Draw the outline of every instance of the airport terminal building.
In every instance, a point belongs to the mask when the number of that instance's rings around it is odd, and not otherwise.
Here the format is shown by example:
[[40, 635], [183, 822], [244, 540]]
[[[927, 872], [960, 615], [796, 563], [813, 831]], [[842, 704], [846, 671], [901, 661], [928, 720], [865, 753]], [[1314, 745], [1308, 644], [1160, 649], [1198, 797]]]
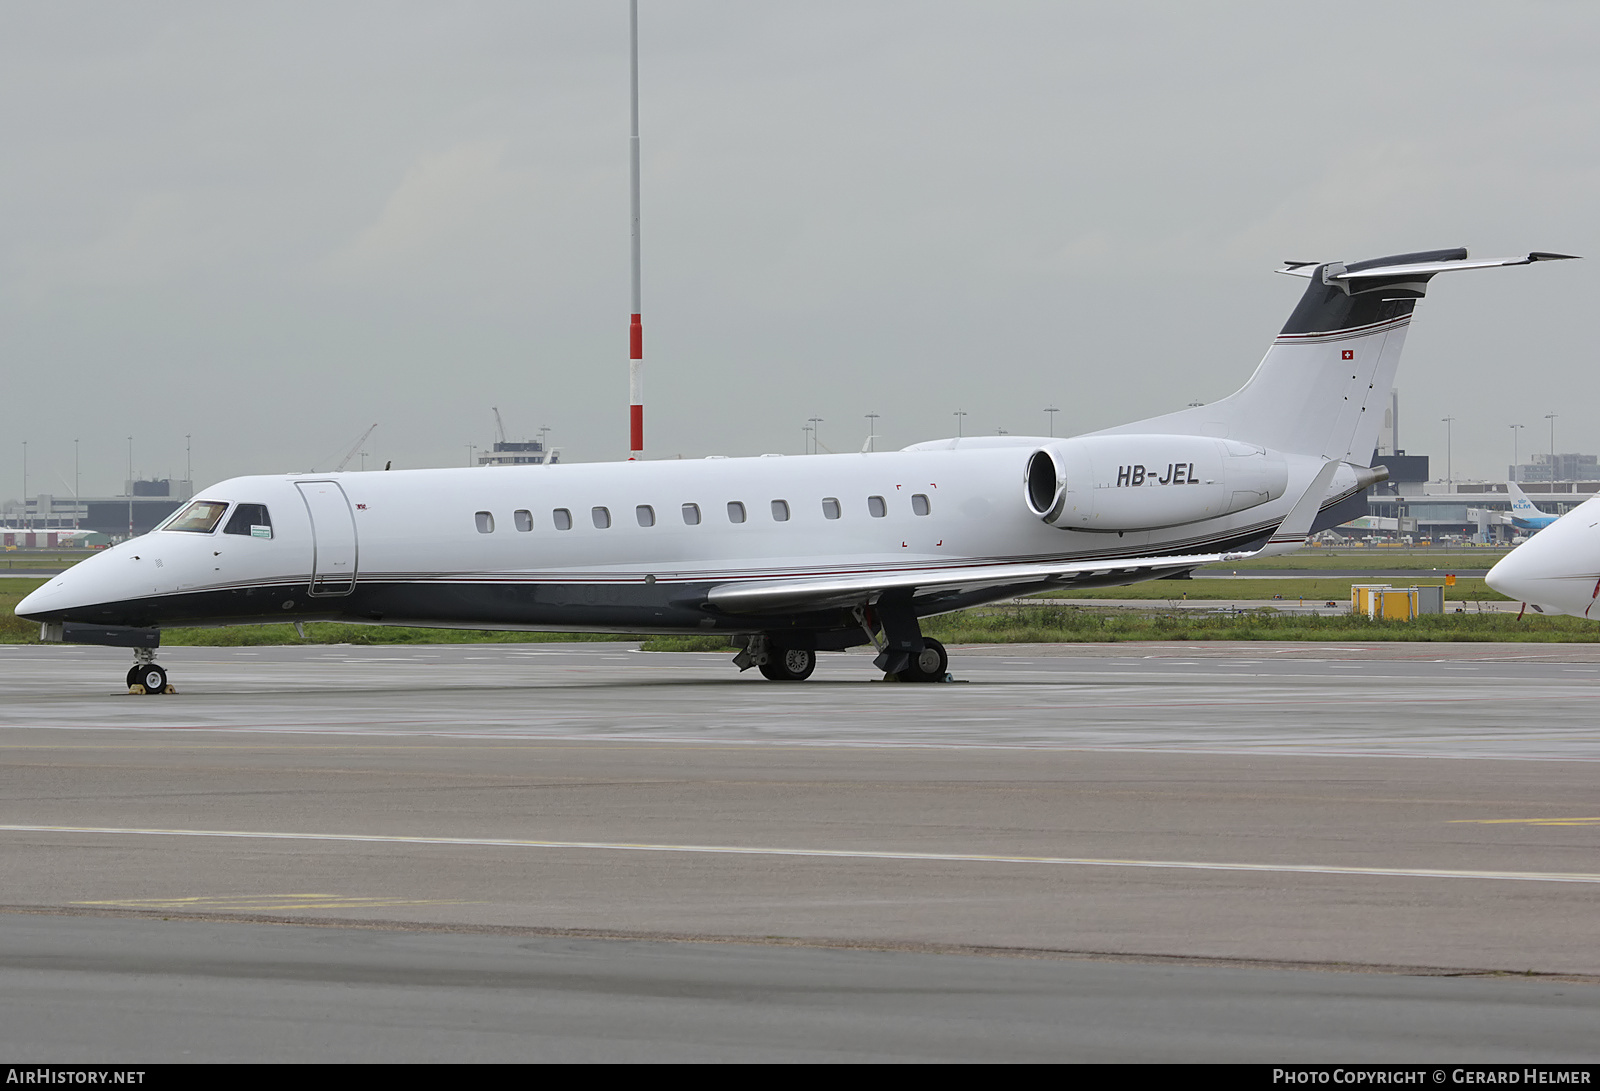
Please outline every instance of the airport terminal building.
[[[193, 495], [192, 482], [173, 479], [129, 480], [122, 495], [94, 497], [78, 497], [42, 494], [27, 497], [21, 511], [8, 512], [4, 520], [4, 529], [12, 535], [32, 533], [38, 536], [34, 544], [46, 545], [51, 532], [89, 530], [120, 540], [148, 532]], [[25, 547], [23, 539], [4, 543], [16, 547]]]

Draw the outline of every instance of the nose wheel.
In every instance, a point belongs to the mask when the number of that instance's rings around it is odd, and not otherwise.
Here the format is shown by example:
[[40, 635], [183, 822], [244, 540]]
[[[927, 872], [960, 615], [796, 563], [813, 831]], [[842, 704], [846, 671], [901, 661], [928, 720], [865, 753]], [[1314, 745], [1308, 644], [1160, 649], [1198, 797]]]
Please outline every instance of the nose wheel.
[[127, 673], [127, 682], [129, 693], [150, 695], [169, 694], [177, 692], [169, 685], [167, 673], [164, 668], [153, 662], [154, 649], [140, 648], [135, 651], [136, 664]]

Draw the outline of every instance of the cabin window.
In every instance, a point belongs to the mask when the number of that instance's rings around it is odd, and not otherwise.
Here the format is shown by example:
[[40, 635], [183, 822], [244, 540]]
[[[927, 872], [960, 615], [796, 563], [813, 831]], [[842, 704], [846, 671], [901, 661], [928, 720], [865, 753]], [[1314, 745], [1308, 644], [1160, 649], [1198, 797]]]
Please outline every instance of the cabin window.
[[886, 502], [882, 496], [870, 496], [868, 499], [868, 506], [869, 514], [875, 518], [882, 518], [886, 516], [887, 512]]
[[745, 522], [746, 518], [746, 513], [744, 503], [735, 501], [727, 503], [727, 512], [729, 521], [736, 524]]
[[515, 529], [520, 532], [529, 532], [532, 530], [533, 522], [531, 511], [519, 509], [514, 512], [514, 521]]
[[596, 506], [591, 509], [592, 522], [595, 528], [600, 529], [606, 529], [610, 527], [611, 523], [611, 518], [608, 508], [601, 506]]
[[840, 502], [837, 498], [828, 497], [822, 499], [822, 510], [825, 518], [832, 520], [836, 520], [840, 518], [842, 513]]
[[787, 501], [779, 499], [771, 500], [771, 510], [773, 521], [788, 521], [790, 517], [790, 510]]
[[494, 520], [492, 514], [486, 511], [480, 511], [475, 514], [477, 528], [479, 532], [485, 534], [492, 533], [494, 529]]
[[204, 501], [194, 501], [176, 517], [159, 528], [163, 530], [197, 533], [212, 533], [228, 506], [226, 502]]
[[636, 516], [639, 526], [644, 527], [651, 527], [655, 525], [655, 514], [652, 506], [648, 505], [638, 505], [636, 508]]
[[920, 516], [927, 516], [930, 512], [930, 503], [927, 494], [913, 494], [912, 499], [912, 509], [915, 515]]
[[224, 533], [270, 539], [272, 535], [272, 527], [266, 505], [242, 503], [236, 506], [223, 529]]
[[686, 503], [682, 505], [682, 517], [685, 525], [699, 525], [701, 521], [701, 513], [698, 505], [694, 503]]
[[557, 530], [565, 531], [571, 529], [572, 525], [572, 519], [570, 509], [558, 508], [552, 510], [553, 523]]

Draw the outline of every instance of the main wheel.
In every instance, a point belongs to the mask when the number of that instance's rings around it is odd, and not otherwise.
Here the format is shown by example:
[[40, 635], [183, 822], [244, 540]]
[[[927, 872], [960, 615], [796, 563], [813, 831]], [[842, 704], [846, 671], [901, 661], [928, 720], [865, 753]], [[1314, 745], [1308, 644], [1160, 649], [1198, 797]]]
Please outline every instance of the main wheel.
[[163, 668], [153, 663], [134, 668], [130, 673], [130, 687], [135, 684], [143, 685], [147, 694], [154, 695], [164, 693], [168, 683], [167, 674]]
[[938, 682], [944, 679], [948, 664], [948, 657], [944, 646], [936, 640], [925, 638], [923, 650], [913, 658], [910, 665], [899, 673], [900, 680], [904, 682]]
[[776, 681], [803, 681], [812, 674], [816, 665], [816, 652], [804, 649], [781, 649], [773, 655], [766, 664], [762, 664], [759, 668], [765, 678]]

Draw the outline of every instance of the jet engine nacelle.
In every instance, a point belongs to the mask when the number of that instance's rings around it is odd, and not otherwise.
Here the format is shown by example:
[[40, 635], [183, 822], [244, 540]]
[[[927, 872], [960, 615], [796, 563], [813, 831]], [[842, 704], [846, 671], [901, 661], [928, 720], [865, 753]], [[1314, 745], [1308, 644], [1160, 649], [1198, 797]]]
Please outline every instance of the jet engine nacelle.
[[1156, 434], [1072, 438], [1037, 449], [1026, 464], [1025, 496], [1030, 510], [1046, 522], [1061, 528], [1094, 531], [1146, 530], [1185, 524], [1234, 513], [1277, 499], [1287, 489], [1288, 471], [1285, 456], [1257, 445], [1212, 437]]

